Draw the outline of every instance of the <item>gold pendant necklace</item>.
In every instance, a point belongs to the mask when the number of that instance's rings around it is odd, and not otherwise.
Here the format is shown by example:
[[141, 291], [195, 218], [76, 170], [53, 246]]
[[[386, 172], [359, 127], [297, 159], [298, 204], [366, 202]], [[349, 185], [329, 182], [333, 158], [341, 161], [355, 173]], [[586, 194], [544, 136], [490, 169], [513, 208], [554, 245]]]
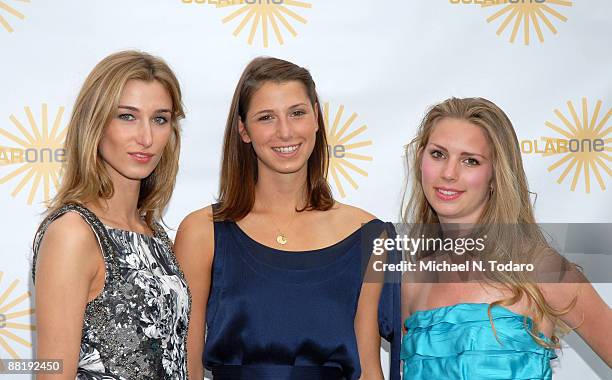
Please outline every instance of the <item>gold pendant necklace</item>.
[[279, 232], [279, 233], [276, 238], [277, 243], [281, 245], [286, 245], [288, 241], [285, 235], [283, 234]]
[[[288, 239], [285, 233], [282, 232], [273, 221], [274, 226], [277, 230], [276, 241], [279, 245], [284, 246], [288, 243]], [[292, 218], [290, 222], [285, 226], [285, 230], [288, 230], [290, 226], [291, 226], [297, 215], [297, 212]]]

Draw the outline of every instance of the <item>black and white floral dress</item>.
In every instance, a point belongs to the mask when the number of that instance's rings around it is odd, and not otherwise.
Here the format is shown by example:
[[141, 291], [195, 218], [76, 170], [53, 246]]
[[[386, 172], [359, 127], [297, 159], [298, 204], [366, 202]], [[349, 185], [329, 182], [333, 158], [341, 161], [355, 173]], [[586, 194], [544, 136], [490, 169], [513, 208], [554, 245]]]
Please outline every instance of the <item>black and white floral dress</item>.
[[104, 258], [106, 271], [104, 288], [100, 295], [86, 305], [82, 334], [77, 379], [187, 379], [185, 345], [191, 299], [185, 280], [172, 251], [172, 244], [162, 227], [156, 224], [154, 237], [146, 235], [105, 226], [92, 212], [82, 206], [69, 204], [54, 212], [43, 221], [34, 240], [34, 260], [32, 274], [34, 278], [37, 253], [43, 236], [51, 222], [67, 212], [78, 212], [92, 228], [99, 242]]

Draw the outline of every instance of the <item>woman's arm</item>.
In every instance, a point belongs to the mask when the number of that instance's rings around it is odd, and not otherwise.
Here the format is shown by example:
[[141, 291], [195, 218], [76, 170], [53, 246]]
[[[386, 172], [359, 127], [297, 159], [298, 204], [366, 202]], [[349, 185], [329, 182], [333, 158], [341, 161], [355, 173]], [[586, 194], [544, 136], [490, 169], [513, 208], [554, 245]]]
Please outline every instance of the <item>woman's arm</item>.
[[360, 380], [383, 380], [383, 377], [380, 358], [381, 339], [379, 334], [378, 317], [378, 308], [381, 291], [383, 286], [383, 282], [374, 282], [372, 283], [364, 282], [362, 286], [361, 293], [359, 298], [355, 321], [355, 329], [357, 340], [360, 362], [362, 371]]
[[205, 340], [206, 316], [206, 310], [211, 282], [212, 263], [214, 254], [214, 229], [212, 221], [212, 209], [210, 206], [204, 209], [195, 212], [187, 216], [180, 225], [176, 236], [174, 249], [177, 259], [186, 278], [190, 291], [192, 300], [187, 341], [187, 365], [189, 377], [193, 379], [200, 379], [204, 378], [203, 356]]
[[[359, 357], [361, 368], [361, 380], [384, 380], [381, 364], [381, 338], [379, 328], [379, 303], [384, 283], [383, 278], [379, 273], [373, 273], [367, 270], [360, 292], [354, 324], [358, 348]], [[351, 229], [353, 230], [362, 226], [376, 217], [361, 209], [344, 205], [340, 205], [341, 210], [344, 211], [343, 216], [345, 219], [343, 224], [348, 226], [355, 224]], [[371, 268], [372, 261], [367, 268]], [[372, 255], [371, 260], [376, 259]]]
[[612, 312], [610, 308], [595, 290], [589, 282], [583, 282], [579, 283], [555, 283], [539, 284], [549, 305], [558, 310], [562, 310], [568, 307], [574, 298], [576, 298], [576, 304], [565, 314], [560, 317], [567, 325], [575, 330], [594, 351], [598, 355], [606, 362], [608, 366], [612, 367], [612, 342], [609, 338], [609, 330], [612, 325]]
[[103, 257], [95, 235], [89, 226], [77, 213], [67, 213], [53, 222], [46, 231], [39, 248], [36, 265], [35, 288], [37, 331], [36, 355], [38, 359], [63, 359], [63, 373], [58, 375], [38, 375], [36, 379], [75, 379], [77, 371], [84, 314], [87, 302], [95, 298], [103, 290], [105, 274]]

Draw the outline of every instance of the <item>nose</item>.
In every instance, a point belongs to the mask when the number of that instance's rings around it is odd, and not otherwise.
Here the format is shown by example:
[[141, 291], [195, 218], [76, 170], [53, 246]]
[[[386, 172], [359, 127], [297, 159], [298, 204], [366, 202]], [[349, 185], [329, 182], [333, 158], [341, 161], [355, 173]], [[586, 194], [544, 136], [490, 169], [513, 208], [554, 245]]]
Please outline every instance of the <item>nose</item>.
[[458, 173], [458, 168], [457, 170], [458, 162], [455, 160], [450, 159], [445, 161], [443, 167], [442, 166], [441, 176], [442, 178], [448, 181], [453, 181], [457, 179]]
[[152, 123], [150, 120], [145, 120], [139, 124], [137, 133], [136, 138], [137, 143], [145, 148], [147, 148], [151, 146], [153, 142]]
[[290, 122], [286, 117], [282, 117], [277, 120], [279, 120], [277, 124], [277, 136], [282, 140], [290, 140], [292, 137], [292, 127]]

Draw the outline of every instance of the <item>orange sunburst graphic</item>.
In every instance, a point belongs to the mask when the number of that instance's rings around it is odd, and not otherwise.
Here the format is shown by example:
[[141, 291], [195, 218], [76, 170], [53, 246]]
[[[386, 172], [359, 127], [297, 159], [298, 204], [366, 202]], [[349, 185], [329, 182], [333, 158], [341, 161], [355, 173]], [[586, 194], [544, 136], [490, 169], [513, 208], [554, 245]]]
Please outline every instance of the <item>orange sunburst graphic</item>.
[[[557, 181], [560, 185], [573, 170], [573, 177], [571, 183], [570, 190], [575, 191], [578, 182], [582, 175], [584, 180], [586, 193], [591, 193], [591, 178], [594, 177], [602, 190], [607, 188], [600, 168], [607, 174], [608, 179], [612, 174], [610, 167], [612, 156], [606, 152], [612, 152], [612, 138], [608, 137], [612, 131], [612, 127], [609, 123], [612, 108], [608, 109], [599, 121], [602, 106], [602, 101], [598, 100], [591, 116], [589, 117], [587, 98], [582, 98], [582, 115], [578, 115], [572, 102], [568, 100], [567, 105], [572, 122], [558, 109], [554, 110], [555, 115], [559, 118], [565, 129], [549, 121], [545, 123], [547, 127], [561, 135], [563, 137], [545, 137], [544, 140], [551, 141], [563, 142], [564, 149], [560, 149], [555, 152], [542, 154], [545, 156], [562, 155], [555, 163], [548, 168], [549, 173], [560, 167], [566, 166]], [[595, 148], [598, 144], [600, 149]]]
[[34, 314], [34, 309], [30, 308], [27, 302], [30, 297], [30, 292], [26, 291], [16, 296], [13, 293], [19, 284], [19, 280], [15, 279], [3, 290], [1, 290], [4, 272], [0, 271], [0, 346], [4, 352], [8, 354], [13, 359], [19, 359], [20, 357], [15, 350], [14, 345], [31, 348], [32, 344], [26, 339], [20, 336], [24, 332], [35, 331], [35, 326], [29, 323], [19, 322], [15, 322], [14, 320], [29, 316]]
[[[8, 21], [15, 18], [22, 20], [26, 17], [22, 13], [7, 3], [7, 0], [0, 0], [0, 24], [7, 32], [12, 33], [14, 30]], [[30, 3], [30, 0], [13, 0], [13, 2], [26, 3]]]
[[346, 196], [343, 181], [348, 182], [353, 189], [358, 189], [358, 185], [351, 173], [355, 173], [365, 177], [369, 176], [367, 172], [359, 166], [359, 162], [374, 160], [371, 156], [354, 153], [353, 150], [373, 145], [372, 140], [364, 140], [356, 141], [360, 135], [367, 130], [367, 125], [362, 125], [355, 129], [350, 128], [358, 116], [355, 112], [342, 123], [342, 119], [344, 111], [344, 105], [340, 105], [334, 116], [332, 124], [330, 124], [330, 106], [327, 101], [324, 105], [323, 113], [326, 130], [327, 141], [330, 151], [329, 174], [331, 175], [336, 188], [342, 197]]
[[554, 9], [551, 5], [562, 7], [570, 7], [573, 5], [572, 1], [556, 0], [544, 0], [540, 2], [536, 2], [532, 0], [523, 3], [519, 2], [510, 4], [506, 1], [498, 3], [484, 3], [480, 7], [497, 7], [502, 6], [502, 8], [487, 18], [487, 22], [490, 23], [505, 16], [502, 21], [496, 32], [499, 37], [508, 27], [514, 19], [514, 22], [510, 36], [510, 42], [514, 43], [522, 25], [523, 36], [525, 45], [529, 45], [530, 41], [530, 31], [532, 26], [540, 42], [544, 42], [544, 36], [540, 22], [548, 28], [553, 34], [557, 34], [557, 30], [551, 21], [551, 17], [563, 22], [567, 22], [567, 18], [557, 10], [562, 8]]
[[23, 190], [26, 185], [31, 184], [27, 200], [28, 205], [32, 203], [42, 182], [43, 186], [43, 201], [50, 200], [50, 186], [52, 182], [56, 190], [59, 186], [59, 180], [62, 161], [57, 158], [63, 156], [63, 144], [66, 134], [66, 129], [61, 129], [61, 121], [64, 111], [64, 107], [59, 107], [50, 130], [49, 129], [48, 109], [47, 104], [42, 104], [40, 130], [30, 107], [24, 107], [31, 134], [13, 114], [9, 118], [22, 136], [17, 136], [7, 130], [0, 128], [0, 135], [17, 145], [16, 147], [0, 146], [0, 167], [18, 165], [14, 170], [0, 178], [0, 186], [21, 175], [21, 179], [11, 194], [14, 198]]
[[231, 22], [236, 19], [241, 18], [233, 33], [234, 36], [239, 36], [246, 26], [250, 23], [250, 30], [247, 41], [249, 45], [253, 44], [256, 35], [261, 25], [262, 42], [265, 48], [269, 47], [269, 26], [271, 26], [277, 41], [280, 45], [284, 45], [284, 40], [279, 23], [294, 37], [297, 37], [297, 32], [291, 24], [291, 22], [298, 22], [302, 24], [306, 24], [307, 20], [295, 12], [299, 9], [307, 9], [312, 7], [311, 3], [293, 0], [263, 0], [250, 3], [242, 1], [238, 3], [230, 2], [226, 3], [220, 2], [216, 7], [240, 7], [221, 20], [225, 24]]

